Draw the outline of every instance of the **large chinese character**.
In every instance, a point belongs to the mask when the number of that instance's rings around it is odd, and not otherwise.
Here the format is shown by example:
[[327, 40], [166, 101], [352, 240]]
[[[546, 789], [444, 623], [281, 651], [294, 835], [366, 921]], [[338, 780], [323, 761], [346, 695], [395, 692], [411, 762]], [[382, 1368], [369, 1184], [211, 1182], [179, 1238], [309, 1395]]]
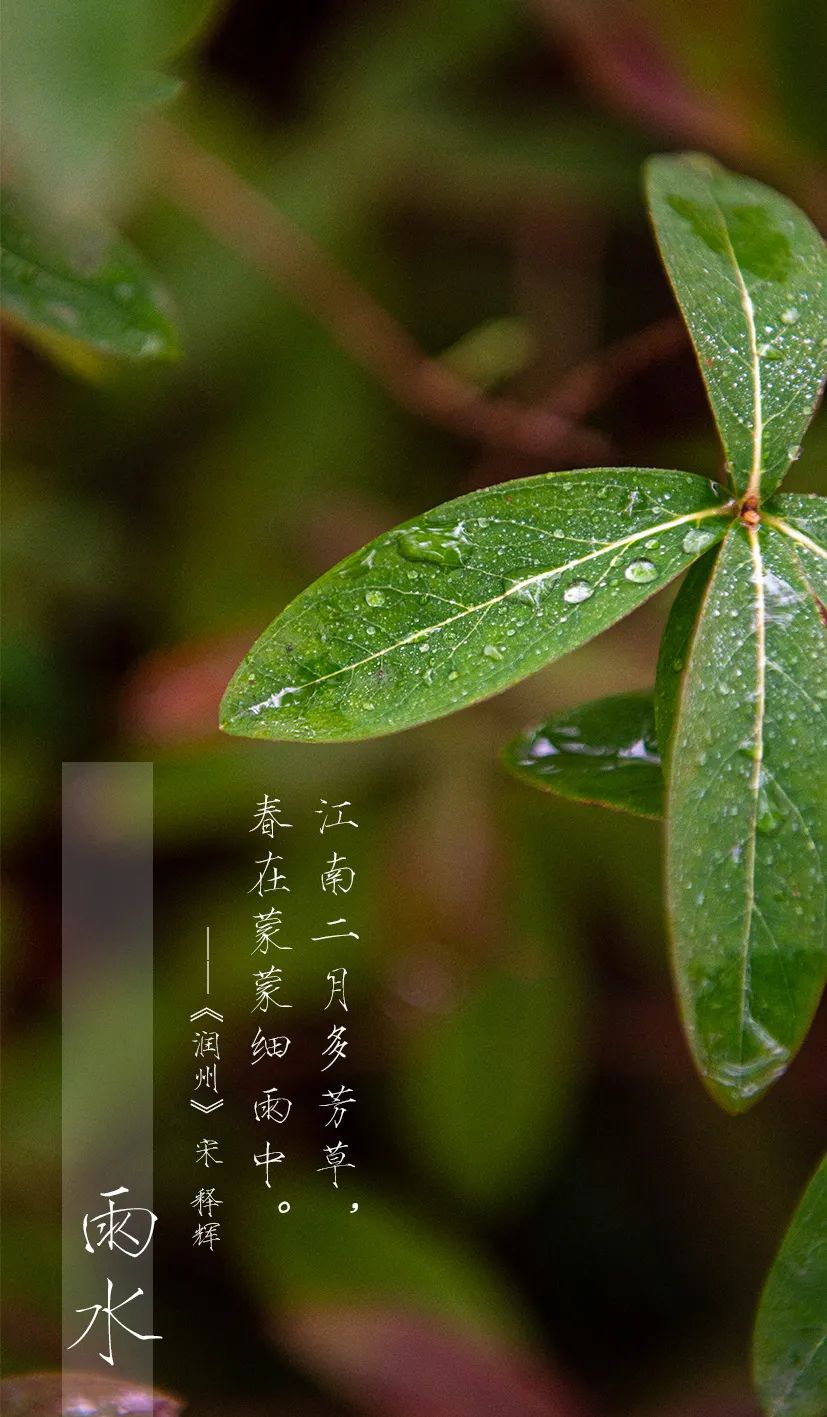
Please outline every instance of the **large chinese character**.
[[267, 857], [256, 861], [256, 865], [262, 868], [257, 880], [247, 893], [255, 892], [260, 896], [280, 890], [289, 891], [289, 887], [285, 884], [286, 876], [280, 872], [276, 863], [282, 860], [281, 856], [268, 852]]
[[112, 1348], [112, 1325], [113, 1321], [125, 1331], [140, 1341], [158, 1341], [162, 1335], [142, 1334], [132, 1329], [117, 1316], [117, 1311], [144, 1294], [143, 1288], [137, 1288], [132, 1295], [117, 1304], [112, 1303], [113, 1281], [107, 1278], [107, 1300], [105, 1305], [95, 1304], [76, 1309], [75, 1312], [80, 1314], [92, 1311], [92, 1317], [86, 1329], [75, 1342], [67, 1346], [67, 1351], [75, 1347], [85, 1339], [101, 1314], [105, 1314], [107, 1322], [107, 1351], [98, 1353], [100, 1357], [111, 1366], [115, 1365]]
[[275, 828], [290, 828], [294, 825], [281, 820], [280, 815], [282, 810], [279, 798], [271, 798], [265, 793], [263, 800], [257, 804], [256, 810], [257, 816], [251, 831], [258, 831], [263, 835], [273, 838]]
[[[89, 1230], [91, 1226], [98, 1226], [97, 1246], [107, 1245], [110, 1251], [116, 1248], [129, 1257], [137, 1257], [146, 1250], [152, 1238], [157, 1218], [149, 1208], [131, 1206], [115, 1207], [112, 1197], [128, 1194], [128, 1187], [121, 1187], [108, 1192], [100, 1192], [102, 1197], [109, 1200], [108, 1210], [90, 1218], [88, 1212], [83, 1221], [83, 1231], [85, 1239], [85, 1248], [88, 1253], [94, 1253], [95, 1246], [90, 1241]], [[139, 1228], [146, 1226], [143, 1240], [130, 1229], [134, 1217], [146, 1217], [137, 1222]]]
[[271, 1003], [277, 1008], [291, 1008], [292, 1005], [283, 1003], [277, 1000], [275, 996], [281, 986], [281, 968], [272, 965], [268, 970], [258, 971], [254, 974], [256, 997], [256, 1001], [250, 1012], [260, 1011], [266, 1013]]

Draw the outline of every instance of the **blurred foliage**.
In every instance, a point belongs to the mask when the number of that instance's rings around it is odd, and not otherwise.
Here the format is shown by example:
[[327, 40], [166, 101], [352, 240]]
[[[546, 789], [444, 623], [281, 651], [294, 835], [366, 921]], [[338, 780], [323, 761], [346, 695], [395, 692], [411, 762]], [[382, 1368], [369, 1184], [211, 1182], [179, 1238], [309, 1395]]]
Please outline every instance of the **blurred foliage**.
[[[655, 827], [528, 792], [496, 766], [500, 743], [573, 703], [650, 685], [668, 595], [542, 674], [463, 716], [377, 743], [311, 748], [221, 741], [217, 702], [240, 653], [278, 607], [337, 559], [396, 522], [473, 487], [567, 463], [560, 445], [534, 455], [456, 435], [408, 410], [341, 349], [334, 331], [183, 208], [169, 179], [168, 127], [220, 158], [362, 285], [436, 361], [445, 352], [464, 377], [530, 406], [552, 399], [567, 369], [597, 360], [590, 407], [574, 416], [606, 441], [607, 460], [716, 472], [717, 454], [698, 373], [687, 348], [621, 365], [602, 352], [671, 312], [638, 195], [638, 164], [648, 150], [699, 145], [782, 188], [824, 225], [827, 208], [819, 77], [826, 62], [821, 8], [787, 0], [650, 1], [429, 0], [425, 3], [193, 4], [9, 1], [5, 18], [5, 175], [54, 223], [116, 224], [172, 298], [182, 351], [178, 362], [66, 369], [5, 329], [5, 860], [5, 1362], [9, 1372], [59, 1366], [59, 781], [62, 760], [152, 758], [156, 765], [156, 1153], [158, 1381], [203, 1414], [451, 1413], [450, 1368], [476, 1374], [479, 1413], [599, 1414], [749, 1414], [747, 1340], [760, 1284], [824, 1138], [824, 1019], [777, 1097], [734, 1125], [697, 1092], [669, 994]], [[228, 1086], [242, 1087], [247, 1071], [249, 817], [265, 789], [308, 819], [320, 796], [352, 799], [360, 815], [361, 939], [353, 957], [359, 1215], [341, 1213], [315, 1173], [316, 1137], [298, 1138], [292, 1229], [278, 1227], [240, 1143], [226, 1183], [232, 1223], [210, 1269], [190, 1245], [192, 1177], [180, 1109], [188, 1081], [187, 1018], [202, 926], [212, 920], [228, 1015], [239, 1019]], [[312, 1038], [319, 1010], [311, 964], [295, 955], [297, 1029]], [[823, 417], [794, 472], [798, 487], [825, 489]], [[312, 1109], [313, 1055], [301, 1050], [292, 1081]], [[309, 902], [310, 852], [295, 844], [296, 900]], [[159, 115], [149, 71], [184, 80]], [[530, 1351], [532, 1399], [516, 1378]], [[381, 1351], [394, 1354], [396, 1382], [382, 1372]]]

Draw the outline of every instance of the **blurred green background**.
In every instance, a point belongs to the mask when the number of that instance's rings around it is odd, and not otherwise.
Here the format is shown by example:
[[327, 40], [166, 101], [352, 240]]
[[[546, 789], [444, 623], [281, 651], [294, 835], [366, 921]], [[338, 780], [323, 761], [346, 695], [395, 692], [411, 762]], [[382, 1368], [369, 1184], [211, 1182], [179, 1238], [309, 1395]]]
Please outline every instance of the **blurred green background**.
[[[376, 1414], [380, 1417], [749, 1417], [748, 1341], [758, 1290], [798, 1193], [826, 1143], [827, 1035], [823, 1013], [792, 1072], [756, 1111], [734, 1121], [719, 1113], [692, 1074], [670, 990], [656, 825], [537, 797], [504, 775], [497, 754], [517, 729], [589, 696], [650, 685], [668, 599], [661, 596], [600, 640], [497, 699], [452, 718], [381, 742], [335, 747], [247, 743], [218, 736], [217, 704], [230, 673], [259, 630], [307, 582], [380, 530], [477, 485], [595, 460], [716, 472], [720, 458], [698, 375], [656, 257], [639, 190], [639, 162], [651, 151], [698, 147], [785, 190], [823, 227], [827, 221], [827, 10], [804, 0], [258, 0], [76, 0], [7, 0], [5, 22], [5, 175], [53, 215], [113, 220], [143, 253], [172, 302], [182, 350], [177, 361], [123, 366], [57, 337], [47, 347], [9, 327], [3, 332], [5, 621], [4, 1359], [8, 1373], [59, 1366], [60, 762], [69, 759], [150, 759], [156, 764], [156, 1302], [158, 1383], [187, 1397], [195, 1414]], [[285, 1225], [245, 1159], [250, 1130], [239, 1120], [238, 1158], [227, 1169], [224, 1242], [214, 1257], [192, 1250], [191, 1169], [179, 1134], [189, 1083], [188, 1018], [204, 923], [210, 923], [225, 1010], [239, 1021], [223, 1076], [241, 1097], [248, 1083], [250, 821], [265, 790], [308, 825], [320, 797], [352, 800], [358, 815], [360, 944], [353, 943], [353, 1139], [360, 1215], [351, 1218], [315, 1173], [318, 1141], [311, 1123], [319, 1007], [313, 957], [289, 957], [295, 1012], [293, 1212]], [[377, 307], [429, 357], [481, 389], [499, 417], [459, 424], [401, 386], [365, 319]], [[309, 825], [291, 841], [296, 930], [310, 934], [317, 842]], [[355, 282], [360, 361], [316, 262], [320, 250]], [[791, 487], [827, 491], [825, 420], [809, 435]], [[292, 225], [252, 224], [245, 216], [251, 187]], [[514, 409], [557, 412], [538, 445]], [[201, 180], [205, 151], [222, 164]]]

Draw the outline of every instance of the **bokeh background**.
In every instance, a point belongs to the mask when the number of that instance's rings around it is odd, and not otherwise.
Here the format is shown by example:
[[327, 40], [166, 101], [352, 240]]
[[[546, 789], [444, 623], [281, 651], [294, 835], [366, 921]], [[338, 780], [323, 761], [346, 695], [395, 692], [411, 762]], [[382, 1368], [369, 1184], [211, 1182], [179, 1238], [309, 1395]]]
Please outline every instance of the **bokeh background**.
[[[792, 1072], [754, 1112], [732, 1121], [707, 1099], [689, 1064], [670, 987], [657, 825], [542, 798], [506, 778], [497, 754], [518, 729], [590, 696], [650, 685], [669, 596], [660, 596], [604, 637], [492, 702], [389, 740], [335, 747], [247, 743], [217, 734], [217, 704], [230, 673], [259, 630], [309, 580], [382, 529], [473, 487], [527, 473], [602, 461], [717, 471], [720, 459], [700, 381], [654, 251], [639, 190], [639, 165], [648, 152], [698, 147], [779, 187], [827, 224], [827, 10], [806, 0], [233, 0], [80, 1], [72, 8], [9, 0], [6, 23], [6, 170], [54, 208], [111, 216], [143, 252], [175, 307], [182, 351], [177, 361], [124, 367], [60, 341], [47, 352], [5, 330], [5, 620], [4, 1361], [10, 1374], [60, 1365], [60, 765], [63, 760], [150, 759], [156, 764], [156, 1254], [157, 1380], [202, 1414], [425, 1417], [751, 1417], [748, 1340], [759, 1287], [801, 1187], [827, 1142], [827, 1027], [823, 1013]], [[280, 796], [301, 828], [290, 845], [295, 931], [316, 927], [314, 807], [349, 797], [357, 811], [360, 935], [351, 955], [356, 1218], [315, 1173], [319, 970], [311, 953], [291, 955], [294, 1208], [286, 1225], [246, 1159], [251, 1132], [237, 1103], [236, 1158], [225, 1169], [224, 1241], [213, 1257], [191, 1247], [193, 1170], [181, 1143], [191, 1065], [187, 1021], [207, 922], [233, 1043], [223, 1064], [228, 1094], [248, 1095], [249, 901], [252, 808], [264, 791]], [[827, 491], [825, 420], [813, 427], [789, 485]], [[165, 105], [136, 105], [135, 80], [150, 65], [182, 81]]]

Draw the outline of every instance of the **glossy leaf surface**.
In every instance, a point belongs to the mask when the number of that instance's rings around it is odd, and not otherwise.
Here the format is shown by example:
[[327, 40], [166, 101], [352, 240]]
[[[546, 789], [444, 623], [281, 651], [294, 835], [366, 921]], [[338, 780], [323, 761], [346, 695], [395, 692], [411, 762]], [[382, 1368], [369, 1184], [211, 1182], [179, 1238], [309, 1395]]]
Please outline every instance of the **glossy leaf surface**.
[[654, 701], [656, 739], [659, 748], [664, 776], [668, 778], [671, 755], [671, 743], [678, 703], [692, 635], [705, 590], [708, 584], [717, 551], [716, 547], [690, 568], [673, 602], [661, 642], [657, 664]]
[[771, 527], [753, 533], [736, 523], [721, 548], [692, 643], [675, 730], [667, 807], [667, 876], [677, 978], [689, 1040], [701, 1073], [716, 1098], [732, 1112], [744, 1109], [782, 1073], [804, 1037], [821, 992], [827, 967], [825, 940], [825, 890], [827, 831], [827, 653], [823, 623], [790, 541]]
[[0, 200], [3, 233], [0, 239], [0, 270], [3, 312], [25, 328], [68, 338], [107, 354], [134, 359], [163, 358], [177, 353], [176, 335], [162, 299], [141, 257], [128, 243], [103, 228], [75, 228], [69, 237], [46, 234], [33, 225], [17, 198], [6, 192]]
[[822, 1417], [827, 1408], [827, 1161], [825, 1157], [804, 1194], [768, 1278], [759, 1306], [755, 1332], [754, 1363], [756, 1385], [767, 1417]]
[[827, 259], [822, 239], [808, 218], [786, 199], [758, 182], [727, 172], [707, 157], [690, 154], [677, 157], [656, 157], [647, 164], [648, 198], [662, 257], [691, 334], [737, 491], [769, 494], [777, 487], [796, 454], [823, 385], [827, 363]]
[[767, 519], [786, 535], [793, 544], [795, 553], [804, 574], [822, 605], [827, 605], [827, 498], [821, 496], [793, 494], [781, 494], [765, 507]]
[[505, 688], [599, 633], [663, 586], [724, 534], [726, 519], [723, 490], [688, 473], [632, 469], [599, 469], [526, 478], [469, 494], [393, 530], [338, 565], [298, 597], [261, 637], [231, 680], [220, 713], [225, 730], [250, 737], [335, 740], [362, 738], [406, 728], [458, 709]]
[[582, 802], [595, 803], [648, 817], [660, 817], [663, 805], [663, 777], [655, 733], [655, 715], [652, 695], [627, 694], [588, 703], [555, 716], [542, 725], [519, 736], [505, 749], [504, 763], [521, 780], [534, 787]]

